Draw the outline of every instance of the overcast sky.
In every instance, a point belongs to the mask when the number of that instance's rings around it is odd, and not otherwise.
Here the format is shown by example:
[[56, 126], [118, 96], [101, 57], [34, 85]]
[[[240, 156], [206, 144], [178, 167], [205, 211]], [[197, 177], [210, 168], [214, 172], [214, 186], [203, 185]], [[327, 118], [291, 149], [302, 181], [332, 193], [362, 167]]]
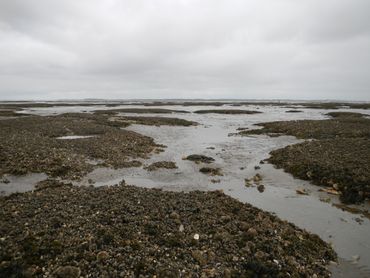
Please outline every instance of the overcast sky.
[[255, 98], [370, 100], [370, 0], [364, 0], [148, 0], [0, 0], [0, 99], [127, 98]]

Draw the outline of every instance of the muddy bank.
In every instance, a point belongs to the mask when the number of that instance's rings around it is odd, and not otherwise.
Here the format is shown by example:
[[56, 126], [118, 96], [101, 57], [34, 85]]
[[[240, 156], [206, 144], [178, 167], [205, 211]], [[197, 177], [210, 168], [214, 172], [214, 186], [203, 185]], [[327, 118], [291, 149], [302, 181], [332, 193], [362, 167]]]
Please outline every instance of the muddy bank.
[[0, 118], [3, 117], [14, 117], [27, 116], [27, 114], [17, 113], [17, 110], [0, 110]]
[[173, 126], [194, 126], [199, 124], [196, 122], [178, 118], [162, 117], [152, 117], [132, 116], [118, 116], [116, 117], [110, 118], [116, 122], [120, 122], [128, 124], [134, 124], [149, 125], [160, 126], [164, 125]]
[[46, 102], [41, 102], [25, 101], [22, 101], [18, 102], [0, 102], [0, 109], [11, 109], [20, 110], [24, 108], [40, 108], [59, 107], [64, 106], [68, 107], [77, 106], [114, 106], [123, 105], [119, 102], [90, 102], [86, 101], [74, 102], [52, 102], [54, 101]]
[[301, 139], [322, 139], [345, 138], [370, 138], [370, 119], [366, 118], [358, 117], [341, 116], [333, 119], [325, 120], [310, 120], [288, 121], [281, 121], [257, 124], [257, 126], [262, 126], [262, 129], [246, 130], [240, 132], [237, 134], [247, 136], [253, 134], [273, 134], [277, 135], [282, 134], [295, 136]]
[[0, 277], [13, 277], [24, 275], [43, 276], [58, 275], [63, 278], [66, 273], [73, 273], [70, 277], [88, 276], [93, 277], [123, 277], [143, 275], [145, 277], [174, 277], [198, 275], [232, 277], [275, 277], [279, 276], [306, 277], [330, 277], [325, 265], [331, 260], [335, 260], [335, 255], [332, 249], [317, 236], [308, 233], [268, 213], [262, 211], [247, 204], [243, 204], [219, 192], [203, 192], [179, 193], [125, 186], [103, 187], [74, 187], [49, 181], [49, 187], [43, 183], [43, 188], [33, 193], [16, 194], [0, 198], [0, 217], [2, 225], [0, 227]]
[[245, 135], [256, 134], [264, 134], [277, 135], [282, 134], [293, 135], [299, 138], [310, 139], [320, 139], [316, 141], [310, 141], [290, 146], [271, 152], [270, 162], [299, 178], [309, 180], [318, 185], [332, 187], [331, 193], [339, 192], [341, 201], [348, 203], [355, 203], [364, 201], [370, 197], [370, 119], [364, 118], [359, 113], [355, 113], [337, 112], [339, 113], [329, 113], [335, 119], [325, 120], [312, 120], [294, 121], [274, 122], [261, 124], [264, 128], [257, 130], [240, 131], [239, 134]]
[[223, 174], [220, 168], [207, 167], [203, 167], [198, 170], [202, 173], [205, 174], [212, 176], [223, 176]]
[[95, 110], [94, 113], [99, 114], [112, 114], [114, 115], [120, 113], [128, 113], [147, 114], [163, 114], [182, 113], [190, 113], [189, 111], [181, 110], [164, 109], [158, 108], [122, 108], [120, 109], [100, 110]]
[[299, 103], [292, 103], [289, 105], [298, 105], [308, 109], [338, 109], [342, 108], [361, 109], [370, 109], [370, 103], [356, 103], [336, 102], [307, 102], [301, 103], [297, 102]]
[[149, 171], [154, 171], [160, 169], [176, 169], [178, 168], [175, 162], [169, 161], [157, 161], [159, 162], [155, 162], [144, 168]]
[[338, 111], [340, 112], [332, 112], [325, 114], [334, 118], [363, 118], [367, 116], [369, 116], [361, 113], [353, 112]]
[[263, 113], [259, 111], [248, 110], [232, 109], [212, 109], [210, 110], [200, 110], [194, 111], [194, 113], [201, 114], [215, 113], [216, 114], [252, 114]]
[[[0, 176], [7, 173], [15, 175], [21, 175], [30, 172], [43, 172], [54, 177], [77, 179], [93, 169], [94, 165], [88, 163], [88, 159], [98, 160], [105, 166], [117, 168], [122, 167], [141, 166], [140, 162], [134, 159], [144, 158], [158, 147], [154, 142], [152, 138], [130, 131], [120, 129], [120, 127], [129, 125], [127, 123], [115, 122], [105, 117], [88, 114], [64, 114], [59, 116], [49, 117], [43, 117], [35, 116], [4, 120], [0, 121], [1, 132], [0, 137]], [[56, 137], [71, 136], [83, 136], [93, 135], [92, 137], [67, 140], [60, 140]]]
[[208, 164], [213, 162], [216, 160], [213, 158], [208, 156], [196, 154], [193, 154], [183, 158], [184, 160], [188, 160], [192, 161], [196, 163], [206, 163]]
[[340, 198], [343, 202], [350, 203], [360, 202], [370, 197], [370, 139], [356, 138], [341, 138], [339, 139], [323, 140], [301, 143], [271, 152], [270, 162], [274, 164], [301, 179], [309, 180], [316, 184], [334, 188], [333, 194], [337, 190], [341, 193]]

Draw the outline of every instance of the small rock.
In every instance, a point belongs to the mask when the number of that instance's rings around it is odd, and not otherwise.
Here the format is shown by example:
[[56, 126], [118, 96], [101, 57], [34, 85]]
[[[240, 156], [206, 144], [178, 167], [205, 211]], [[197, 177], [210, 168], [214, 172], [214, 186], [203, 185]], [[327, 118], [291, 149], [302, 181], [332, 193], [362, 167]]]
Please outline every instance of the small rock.
[[261, 181], [262, 179], [261, 175], [260, 174], [256, 174], [253, 178], [253, 181], [257, 183]]
[[207, 174], [213, 176], [223, 176], [223, 175], [220, 168], [203, 167], [199, 169], [200, 172], [204, 174]]
[[170, 218], [175, 219], [180, 219], [180, 217], [178, 213], [174, 212], [173, 211], [170, 215]]
[[361, 219], [362, 218], [357, 217], [355, 218], [354, 218], [356, 222], [360, 224], [360, 225], [365, 221]]
[[248, 179], [244, 179], [245, 183], [246, 188], [247, 187], [250, 187], [252, 184], [250, 180]]
[[304, 195], [309, 195], [307, 191], [304, 189], [297, 189], [296, 192], [297, 194]]
[[261, 251], [257, 251], [255, 254], [255, 256], [257, 259], [261, 259], [265, 257], [266, 253], [265, 253]]
[[258, 235], [257, 231], [255, 231], [257, 230], [253, 228], [249, 228], [247, 232], [248, 235], [254, 237]]
[[212, 269], [204, 269], [202, 273], [202, 276], [200, 277], [207, 277], [205, 278], [211, 277], [215, 277], [216, 275], [216, 271], [213, 267]]
[[192, 237], [196, 240], [199, 240], [200, 237], [199, 234], [194, 234], [194, 237]]
[[231, 278], [232, 277], [232, 273], [230, 269], [226, 268], [225, 267], [224, 273], [224, 277], [227, 278]]
[[192, 256], [200, 265], [204, 265], [208, 262], [207, 261], [205, 257], [202, 252], [198, 250], [194, 250], [193, 252], [192, 250]]
[[10, 180], [4, 177], [1, 182], [5, 184], [9, 184], [10, 182]]
[[109, 253], [105, 251], [100, 251], [97, 255], [97, 260], [99, 261], [103, 261], [109, 258]]
[[80, 277], [81, 272], [80, 268], [73, 266], [62, 266], [64, 267], [60, 267], [55, 271], [54, 275], [57, 277], [62, 278], [76, 278]]
[[250, 227], [250, 225], [246, 222], [240, 222], [239, 226], [241, 231], [243, 231], [247, 232]]
[[231, 217], [227, 215], [223, 216], [221, 216], [220, 220], [225, 223], [231, 221]]
[[256, 170], [258, 170], [262, 167], [258, 166], [255, 166], [254, 169]]
[[179, 232], [184, 232], [184, 227], [182, 223], [179, 227]]
[[333, 188], [324, 188], [322, 189], [317, 190], [319, 191], [326, 192], [326, 193], [334, 195], [338, 195], [341, 193]]
[[319, 200], [326, 203], [329, 203], [331, 199], [329, 198], [320, 198]]
[[37, 276], [37, 274], [38, 268], [34, 266], [30, 266], [32, 267], [28, 267], [22, 274], [24, 275], [22, 277], [28, 278], [29, 276], [30, 278], [33, 277]]
[[265, 188], [266, 187], [262, 184], [261, 184], [257, 186], [257, 188], [260, 193], [264, 192]]

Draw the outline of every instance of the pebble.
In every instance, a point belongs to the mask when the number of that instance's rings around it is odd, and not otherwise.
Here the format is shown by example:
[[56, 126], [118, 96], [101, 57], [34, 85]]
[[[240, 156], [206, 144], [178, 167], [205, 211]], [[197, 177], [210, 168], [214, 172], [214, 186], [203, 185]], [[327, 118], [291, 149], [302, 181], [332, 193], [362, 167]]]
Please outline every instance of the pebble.
[[80, 277], [81, 272], [80, 268], [73, 266], [61, 266], [63, 267], [59, 267], [55, 272], [54, 275], [59, 278], [76, 278]]
[[253, 228], [249, 228], [247, 232], [248, 235], [254, 237], [258, 235], [257, 231], [255, 231], [257, 230]]
[[257, 186], [257, 190], [261, 193], [264, 192], [265, 188], [266, 187], [262, 184], [261, 184]]
[[103, 261], [108, 259], [109, 257], [109, 253], [106, 251], [100, 251], [97, 255], [97, 257], [96, 255], [98, 261]]
[[174, 212], [173, 211], [170, 215], [170, 218], [175, 219], [180, 219], [180, 215], [178, 213]]

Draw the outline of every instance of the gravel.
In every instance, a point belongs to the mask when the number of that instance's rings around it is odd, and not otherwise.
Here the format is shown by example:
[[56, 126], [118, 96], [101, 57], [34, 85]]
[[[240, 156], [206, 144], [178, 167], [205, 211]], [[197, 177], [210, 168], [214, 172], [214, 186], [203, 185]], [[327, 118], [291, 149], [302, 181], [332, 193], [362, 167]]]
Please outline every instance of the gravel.
[[80, 277], [154, 277], [244, 277], [330, 277], [326, 265], [332, 260], [336, 260], [336, 256], [331, 247], [319, 238], [271, 214], [260, 210], [248, 204], [244, 204], [218, 191], [210, 192], [167, 192], [156, 189], [146, 189], [122, 184], [110, 187], [78, 187], [49, 180], [37, 191], [0, 197], [0, 277]]

